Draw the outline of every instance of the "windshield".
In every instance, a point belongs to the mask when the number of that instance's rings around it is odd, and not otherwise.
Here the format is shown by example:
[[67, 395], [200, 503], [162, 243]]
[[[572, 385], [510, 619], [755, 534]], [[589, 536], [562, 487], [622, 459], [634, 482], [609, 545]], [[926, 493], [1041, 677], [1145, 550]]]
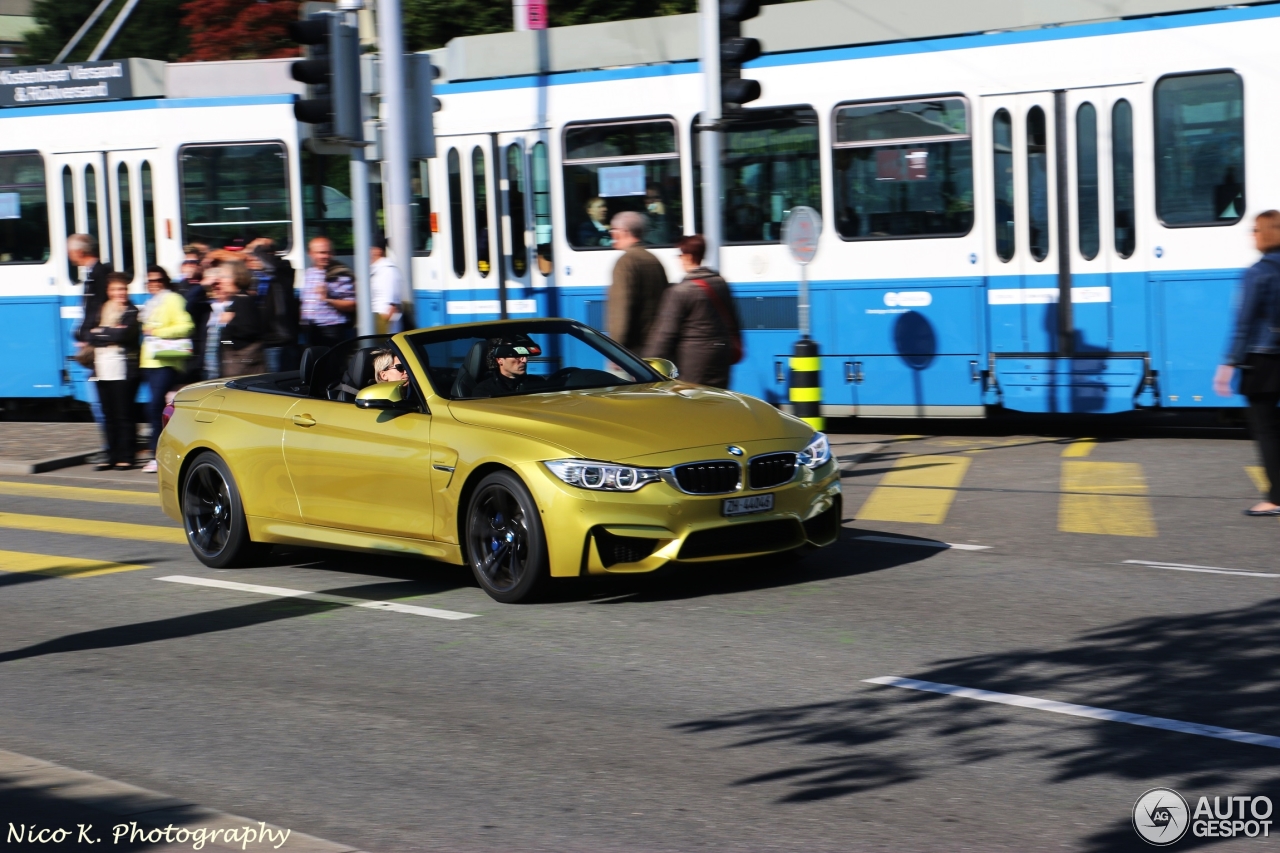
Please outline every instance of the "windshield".
[[445, 327], [410, 335], [408, 339], [426, 368], [435, 393], [454, 399], [472, 399], [651, 383], [665, 380], [645, 363], [596, 330], [571, 321], [531, 321], [527, 323], [497, 323], [485, 326]]

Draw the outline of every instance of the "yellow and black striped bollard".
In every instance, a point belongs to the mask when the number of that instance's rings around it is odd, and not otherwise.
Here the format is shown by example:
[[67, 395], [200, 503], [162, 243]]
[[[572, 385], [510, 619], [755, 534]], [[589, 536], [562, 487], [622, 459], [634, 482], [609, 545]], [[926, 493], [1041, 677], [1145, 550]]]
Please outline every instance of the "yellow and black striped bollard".
[[796, 342], [789, 363], [789, 398], [792, 405], [793, 414], [806, 422], [816, 430], [820, 431], [824, 429], [824, 420], [821, 414], [822, 395], [820, 381], [820, 367], [819, 348], [816, 342], [808, 338], [802, 338]]

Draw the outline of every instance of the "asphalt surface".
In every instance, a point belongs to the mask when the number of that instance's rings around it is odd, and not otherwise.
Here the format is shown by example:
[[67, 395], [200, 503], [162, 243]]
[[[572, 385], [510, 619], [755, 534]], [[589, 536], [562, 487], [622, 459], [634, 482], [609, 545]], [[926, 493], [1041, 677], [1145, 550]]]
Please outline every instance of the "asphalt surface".
[[[228, 572], [203, 568], [182, 544], [136, 538], [140, 529], [102, 527], [97, 522], [136, 523], [153, 540], [179, 532], [147, 499], [143, 474], [97, 476], [84, 469], [0, 479], [0, 483], [0, 748], [368, 851], [1147, 850], [1130, 824], [1134, 800], [1154, 786], [1175, 788], [1194, 809], [1199, 796], [1280, 796], [1280, 750], [1257, 743], [866, 682], [891, 676], [1280, 737], [1280, 521], [1240, 515], [1256, 498], [1253, 445], [1238, 439], [1115, 436], [1094, 442], [1032, 435], [844, 436], [846, 532], [839, 544], [797, 560], [749, 560], [651, 577], [561, 583], [546, 603], [509, 607], [488, 600], [463, 569], [397, 558], [321, 551], [276, 551], [268, 565]], [[9, 791], [0, 766], [0, 833], [11, 823], [74, 824], [95, 808], [52, 785], [37, 796]], [[323, 593], [318, 599], [158, 580], [172, 575]], [[1187, 834], [1174, 849], [1274, 847], [1272, 838], [1206, 839]], [[384, 601], [473, 615], [456, 621], [356, 604]], [[73, 489], [120, 489], [131, 503]], [[34, 844], [8, 841], [11, 849], [86, 849]], [[1186, 571], [1150, 562], [1237, 572]]]

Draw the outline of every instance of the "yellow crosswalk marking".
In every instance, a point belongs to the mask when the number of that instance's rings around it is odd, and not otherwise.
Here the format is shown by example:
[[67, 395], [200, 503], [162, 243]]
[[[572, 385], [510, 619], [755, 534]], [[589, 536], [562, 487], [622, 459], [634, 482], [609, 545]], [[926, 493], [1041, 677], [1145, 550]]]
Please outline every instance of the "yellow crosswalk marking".
[[0, 512], [0, 527], [42, 532], [177, 544], [186, 544], [185, 532], [179, 528], [59, 517]]
[[0, 494], [9, 495], [119, 504], [155, 506], [159, 505], [158, 495], [152, 492], [64, 486], [48, 484], [0, 481]]
[[894, 469], [886, 474], [855, 516], [860, 520], [937, 524], [943, 524], [956, 494], [954, 490], [960, 485], [971, 462], [969, 457], [935, 455], [905, 457], [899, 460]]
[[0, 572], [23, 573], [33, 573], [58, 577], [83, 578], [148, 568], [143, 565], [118, 563], [114, 562], [0, 550]]
[[1063, 462], [1062, 467], [1061, 494], [1059, 506], [1059, 530], [1066, 532], [1139, 537], [1156, 537], [1156, 527], [1147, 495], [1148, 490], [1141, 464], [1134, 463], [1102, 462]]
[[1080, 438], [1068, 444], [1062, 453], [1062, 457], [1085, 457], [1089, 456], [1096, 445], [1096, 440], [1091, 438]]
[[1260, 494], [1266, 495], [1269, 491], [1269, 481], [1262, 466], [1246, 466], [1245, 469]]

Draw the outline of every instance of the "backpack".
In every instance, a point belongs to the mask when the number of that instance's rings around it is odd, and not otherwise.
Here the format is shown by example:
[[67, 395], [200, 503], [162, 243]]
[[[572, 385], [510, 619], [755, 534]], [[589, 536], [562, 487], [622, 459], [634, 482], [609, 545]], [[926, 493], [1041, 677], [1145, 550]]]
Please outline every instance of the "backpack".
[[693, 282], [702, 288], [710, 299], [724, 327], [727, 334], [731, 335], [729, 342], [730, 364], [734, 365], [740, 362], [744, 355], [744, 348], [740, 331], [732, 320], [731, 315], [719, 296], [705, 279], [697, 279]]

